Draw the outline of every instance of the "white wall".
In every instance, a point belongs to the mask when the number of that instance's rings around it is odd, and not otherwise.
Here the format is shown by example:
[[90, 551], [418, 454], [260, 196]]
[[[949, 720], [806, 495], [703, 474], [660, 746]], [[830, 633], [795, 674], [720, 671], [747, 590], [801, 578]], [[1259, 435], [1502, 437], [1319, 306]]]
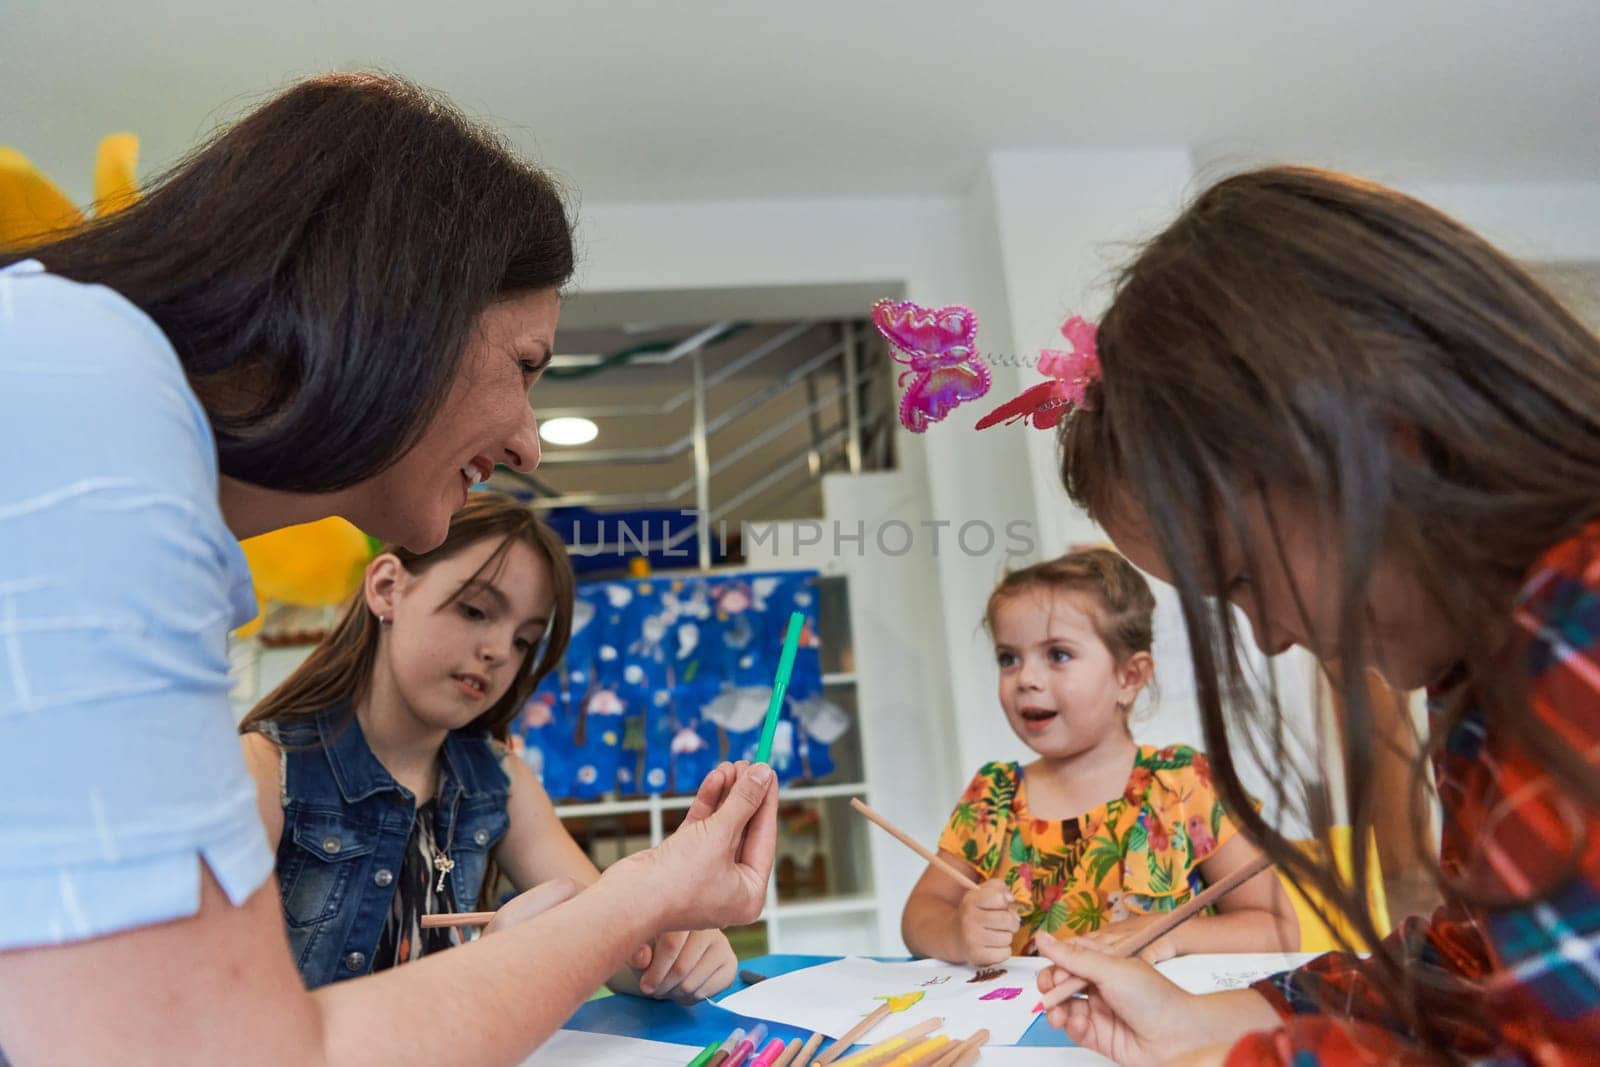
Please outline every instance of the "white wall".
[[1406, 191], [1457, 218], [1515, 257], [1532, 261], [1573, 262], [1600, 261], [1600, 181], [1588, 182], [1462, 183], [1417, 184], [1406, 187]]

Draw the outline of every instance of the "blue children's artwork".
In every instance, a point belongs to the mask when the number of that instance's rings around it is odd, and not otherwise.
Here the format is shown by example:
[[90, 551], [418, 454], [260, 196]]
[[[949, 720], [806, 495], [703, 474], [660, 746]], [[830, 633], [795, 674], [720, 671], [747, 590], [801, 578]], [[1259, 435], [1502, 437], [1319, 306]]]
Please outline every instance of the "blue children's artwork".
[[758, 743], [790, 613], [800, 611], [805, 621], [770, 759], [781, 781], [823, 778], [834, 770], [829, 747], [850, 728], [849, 717], [823, 697], [813, 571], [790, 571], [719, 576], [660, 577], [580, 583], [570, 646], [564, 662], [534, 693], [513, 728], [523, 739], [523, 754], [553, 798], [591, 800], [612, 794], [690, 793], [719, 760], [751, 759]]

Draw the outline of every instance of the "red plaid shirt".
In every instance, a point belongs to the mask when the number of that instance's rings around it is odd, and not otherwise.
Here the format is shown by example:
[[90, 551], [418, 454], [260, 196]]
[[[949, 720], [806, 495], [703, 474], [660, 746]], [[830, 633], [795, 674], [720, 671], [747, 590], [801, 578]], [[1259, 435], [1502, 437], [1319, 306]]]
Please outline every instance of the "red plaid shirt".
[[[1450, 734], [1434, 765], [1444, 817], [1441, 857], [1445, 871], [1476, 888], [1529, 901], [1521, 906], [1485, 909], [1450, 900], [1429, 920], [1410, 918], [1389, 937], [1411, 959], [1473, 982], [1483, 997], [1470, 1021], [1454, 1029], [1456, 1057], [1484, 1064], [1600, 1065], [1600, 813], [1575, 798], [1561, 798], [1552, 779], [1533, 757], [1487, 731], [1481, 715], [1469, 714]], [[1516, 602], [1514, 618], [1523, 638], [1531, 712], [1600, 773], [1600, 521], [1547, 552], [1531, 570]], [[1297, 1067], [1428, 1063], [1399, 1016], [1366, 975], [1370, 962], [1335, 952], [1255, 986], [1286, 1019], [1279, 1030], [1247, 1036], [1228, 1055], [1228, 1067], [1287, 1064]], [[1574, 874], [1541, 899], [1529, 899], [1530, 890], [1549, 885], [1572, 860], [1578, 825], [1587, 836]]]

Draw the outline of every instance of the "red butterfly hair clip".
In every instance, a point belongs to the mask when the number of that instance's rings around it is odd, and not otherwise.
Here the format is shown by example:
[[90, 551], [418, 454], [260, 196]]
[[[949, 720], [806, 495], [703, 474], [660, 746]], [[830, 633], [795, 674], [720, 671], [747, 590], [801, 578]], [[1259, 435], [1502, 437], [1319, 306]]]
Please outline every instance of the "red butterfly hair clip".
[[1003, 404], [978, 421], [976, 428], [981, 430], [1001, 423], [1030, 422], [1037, 429], [1051, 429], [1073, 409], [1088, 410], [1087, 391], [1090, 385], [1100, 380], [1101, 369], [1096, 348], [1096, 327], [1079, 316], [1072, 316], [1061, 327], [1061, 333], [1071, 345], [1071, 351], [1041, 350], [1038, 369], [1049, 377]]

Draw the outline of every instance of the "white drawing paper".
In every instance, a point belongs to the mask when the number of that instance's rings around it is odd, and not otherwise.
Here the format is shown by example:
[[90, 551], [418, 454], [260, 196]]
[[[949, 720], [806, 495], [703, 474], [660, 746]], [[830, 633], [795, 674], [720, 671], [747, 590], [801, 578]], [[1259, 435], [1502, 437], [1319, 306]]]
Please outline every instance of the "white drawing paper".
[[1046, 960], [1014, 957], [992, 968], [978, 969], [931, 960], [888, 963], [850, 957], [773, 977], [719, 1000], [719, 1006], [749, 1017], [773, 1021], [838, 1037], [886, 1001], [896, 1008], [861, 1041], [877, 1041], [929, 1018], [942, 1017], [945, 1023], [938, 1032], [962, 1039], [982, 1027], [990, 1031], [989, 1044], [1014, 1044], [1034, 1021], [1039, 995], [1035, 978]]

